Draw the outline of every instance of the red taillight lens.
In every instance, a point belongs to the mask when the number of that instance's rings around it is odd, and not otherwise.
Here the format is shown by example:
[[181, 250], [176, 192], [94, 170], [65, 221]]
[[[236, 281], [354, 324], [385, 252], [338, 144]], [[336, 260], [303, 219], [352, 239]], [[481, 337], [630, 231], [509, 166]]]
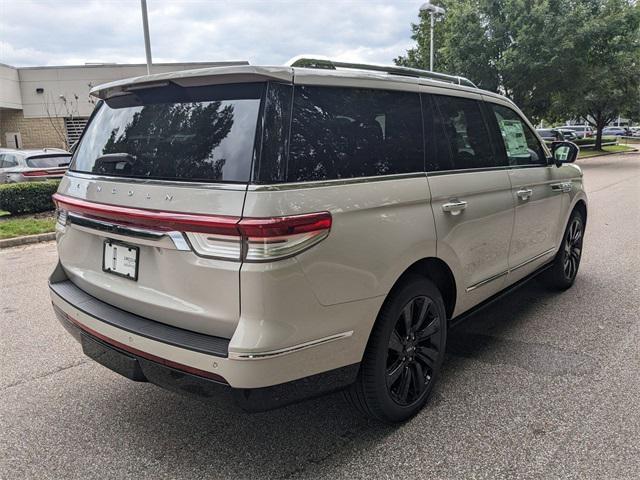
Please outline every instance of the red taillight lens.
[[50, 172], [43, 170], [34, 170], [30, 171], [26, 171], [22, 172], [22, 175], [26, 177], [34, 177], [45, 176], [50, 175]]
[[323, 212], [282, 217], [254, 218], [244, 218], [232, 216], [204, 215], [141, 209], [95, 203], [55, 193], [52, 197], [58, 209], [132, 226], [141, 226], [160, 231], [177, 231], [185, 233], [196, 253], [204, 256], [239, 261], [260, 262], [271, 261], [295, 255], [309, 248], [325, 238], [329, 233], [332, 223], [332, 218], [330, 212]]

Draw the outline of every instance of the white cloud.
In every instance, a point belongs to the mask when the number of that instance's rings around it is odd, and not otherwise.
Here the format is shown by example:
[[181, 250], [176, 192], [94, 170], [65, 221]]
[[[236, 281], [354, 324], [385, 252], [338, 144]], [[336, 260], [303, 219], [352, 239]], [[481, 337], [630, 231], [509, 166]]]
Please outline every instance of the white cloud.
[[[389, 63], [411, 46], [410, 23], [416, 20], [420, 1], [411, 0], [387, 2], [381, 0], [307, 1], [260, 1], [148, 0], [153, 61], [193, 61], [248, 60], [254, 64], [280, 64], [299, 53], [315, 53], [344, 60]], [[17, 66], [79, 64], [87, 62], [145, 62], [139, 1], [135, 0], [37, 0], [0, 0], [0, 62]]]

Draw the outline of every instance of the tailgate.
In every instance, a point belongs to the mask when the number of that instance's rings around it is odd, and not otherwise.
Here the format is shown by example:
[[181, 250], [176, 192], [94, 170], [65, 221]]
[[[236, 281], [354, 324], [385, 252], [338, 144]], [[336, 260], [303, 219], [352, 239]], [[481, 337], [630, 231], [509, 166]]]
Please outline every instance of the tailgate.
[[[81, 289], [100, 300], [131, 313], [170, 325], [206, 334], [228, 338], [232, 336], [239, 318], [239, 278], [240, 262], [207, 258], [197, 255], [183, 233], [149, 225], [136, 225], [134, 216], [130, 222], [110, 218], [108, 213], [95, 215], [58, 203], [66, 218], [65, 226], [58, 225], [58, 247], [60, 262], [70, 280]], [[107, 181], [70, 175], [63, 179], [58, 194], [71, 203], [78, 200], [104, 208], [140, 210], [170, 214], [181, 212], [205, 216], [240, 217], [245, 194], [246, 186], [174, 186]], [[108, 268], [113, 254], [106, 244], [120, 246], [137, 252], [134, 259], [137, 276], [128, 277]]]

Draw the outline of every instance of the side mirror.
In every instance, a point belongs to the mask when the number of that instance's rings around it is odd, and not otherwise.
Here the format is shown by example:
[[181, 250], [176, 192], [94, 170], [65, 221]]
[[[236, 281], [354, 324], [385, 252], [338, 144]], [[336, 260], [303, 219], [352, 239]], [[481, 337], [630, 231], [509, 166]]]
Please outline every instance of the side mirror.
[[577, 158], [579, 151], [579, 147], [575, 144], [571, 142], [567, 141], [561, 141], [559, 142], [554, 142], [552, 145], [552, 153], [554, 162], [557, 167], [559, 167], [564, 163], [573, 163]]

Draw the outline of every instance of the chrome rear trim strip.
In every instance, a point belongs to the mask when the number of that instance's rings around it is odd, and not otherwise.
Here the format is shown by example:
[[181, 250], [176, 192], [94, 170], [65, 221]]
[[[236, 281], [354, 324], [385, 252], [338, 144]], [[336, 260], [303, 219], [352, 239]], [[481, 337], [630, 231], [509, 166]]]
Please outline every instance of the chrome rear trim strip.
[[191, 250], [182, 233], [175, 231], [158, 231], [138, 228], [99, 220], [72, 213], [67, 213], [67, 222], [78, 226], [96, 230], [106, 233], [133, 237], [146, 240], [157, 241], [166, 237], [170, 238], [177, 250], [184, 251], [189, 251]]
[[116, 182], [146, 185], [155, 185], [188, 188], [197, 188], [217, 190], [226, 190], [245, 191], [247, 188], [247, 184], [216, 183], [185, 181], [164, 180], [127, 177], [110, 176], [89, 174], [75, 171], [67, 171], [67, 176], [73, 178], [84, 179], [96, 181]]
[[254, 352], [250, 353], [236, 352], [229, 351], [228, 356], [229, 359], [238, 360], [257, 360], [271, 358], [289, 354], [335, 341], [347, 338], [353, 336], [353, 331], [348, 331], [308, 342], [281, 349], [262, 352]]

